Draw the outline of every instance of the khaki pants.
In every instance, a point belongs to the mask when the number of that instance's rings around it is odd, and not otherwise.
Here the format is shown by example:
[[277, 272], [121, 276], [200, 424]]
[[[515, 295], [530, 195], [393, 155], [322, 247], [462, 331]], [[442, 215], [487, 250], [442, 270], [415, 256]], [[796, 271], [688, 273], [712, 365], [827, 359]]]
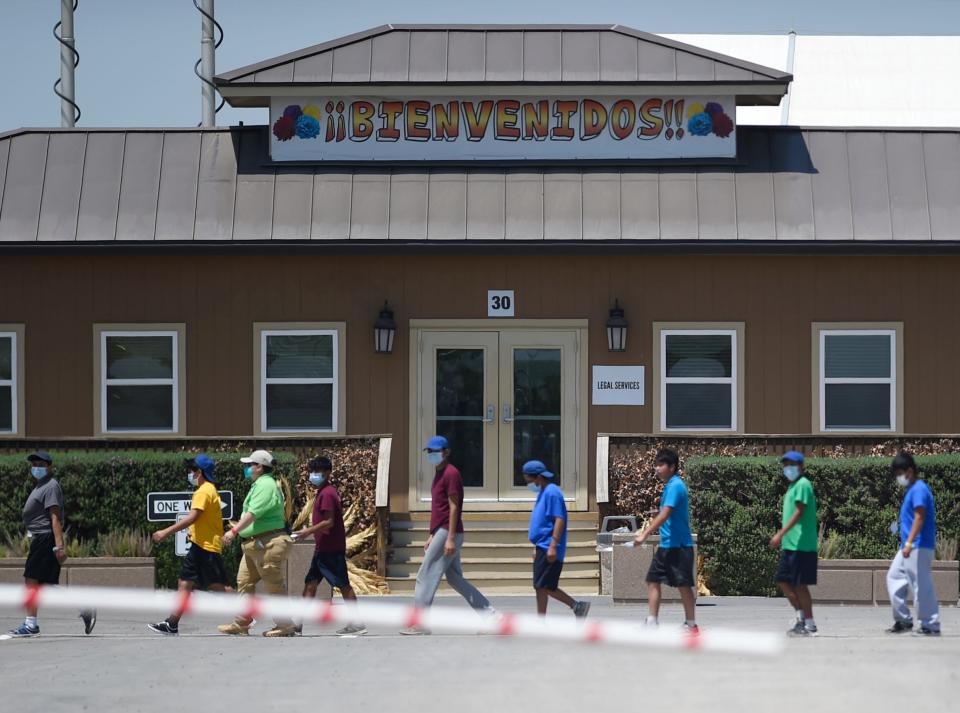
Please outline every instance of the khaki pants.
[[[287, 558], [291, 544], [291, 538], [283, 531], [272, 531], [252, 538], [242, 544], [243, 556], [239, 564], [237, 576], [237, 591], [241, 594], [254, 594], [257, 583], [262, 581], [267, 594], [276, 595], [287, 595], [287, 590], [285, 578]], [[292, 624], [292, 620], [274, 620], [278, 626], [288, 626]], [[248, 626], [250, 621], [239, 616], [235, 621], [242, 626]]]

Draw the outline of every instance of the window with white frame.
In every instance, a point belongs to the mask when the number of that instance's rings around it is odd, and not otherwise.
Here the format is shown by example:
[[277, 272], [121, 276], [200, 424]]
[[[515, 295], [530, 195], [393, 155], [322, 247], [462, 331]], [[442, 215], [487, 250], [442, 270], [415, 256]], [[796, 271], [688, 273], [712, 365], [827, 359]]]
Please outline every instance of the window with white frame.
[[660, 329], [659, 359], [660, 371], [659, 417], [662, 431], [736, 431], [738, 427], [738, 360], [737, 329]]
[[105, 329], [99, 332], [100, 360], [100, 409], [101, 429], [104, 433], [127, 432], [145, 432], [178, 433], [180, 429], [180, 335], [178, 331], [125, 331]]
[[18, 432], [18, 391], [17, 332], [0, 331], [0, 433], [14, 434]]
[[337, 329], [261, 329], [260, 334], [260, 430], [264, 432], [337, 432], [339, 427], [339, 401], [340, 337]]
[[821, 431], [893, 431], [897, 429], [896, 334], [895, 329], [820, 329], [819, 334], [819, 418]]

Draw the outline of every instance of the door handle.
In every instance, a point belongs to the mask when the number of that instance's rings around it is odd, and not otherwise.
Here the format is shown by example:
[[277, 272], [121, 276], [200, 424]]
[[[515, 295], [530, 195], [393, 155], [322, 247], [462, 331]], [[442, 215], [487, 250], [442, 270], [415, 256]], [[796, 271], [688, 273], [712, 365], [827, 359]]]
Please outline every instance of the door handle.
[[495, 408], [493, 404], [489, 404], [486, 409], [486, 417], [482, 418], [482, 423], [487, 424], [494, 423], [496, 419], [495, 416]]
[[508, 404], [504, 404], [502, 412], [502, 423], [507, 424], [511, 423], [515, 420], [511, 416], [511, 406]]

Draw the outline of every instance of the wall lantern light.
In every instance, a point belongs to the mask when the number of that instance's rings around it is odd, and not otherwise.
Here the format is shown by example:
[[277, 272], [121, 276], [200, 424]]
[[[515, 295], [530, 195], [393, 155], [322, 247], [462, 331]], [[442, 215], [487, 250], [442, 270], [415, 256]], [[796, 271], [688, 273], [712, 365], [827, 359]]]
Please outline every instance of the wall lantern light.
[[375, 349], [376, 353], [390, 354], [393, 350], [394, 342], [396, 331], [396, 324], [393, 311], [389, 309], [386, 300], [383, 308], [380, 312], [374, 326], [375, 340]]
[[627, 330], [628, 323], [624, 316], [624, 310], [620, 308], [618, 300], [615, 300], [615, 304], [609, 313], [609, 317], [606, 323], [608, 346], [608, 351], [613, 352], [622, 352], [626, 351]]

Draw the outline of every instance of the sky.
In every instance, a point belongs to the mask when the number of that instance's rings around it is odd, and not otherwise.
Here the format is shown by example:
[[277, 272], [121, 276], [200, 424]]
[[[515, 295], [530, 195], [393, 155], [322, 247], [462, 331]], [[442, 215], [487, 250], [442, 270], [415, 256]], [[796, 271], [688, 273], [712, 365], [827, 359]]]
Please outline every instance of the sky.
[[[658, 33], [784, 33], [791, 29], [804, 34], [960, 34], [960, 0], [713, 0], [684, 0], [657, 3], [634, 0], [596, 0], [560, 3], [555, 0], [485, 0], [479, 3], [426, 0], [366, 0], [338, 3], [319, 0], [218, 0], [216, 14], [226, 34], [217, 56], [218, 73], [385, 23], [616, 23]], [[83, 113], [78, 125], [89, 127], [130, 126], [193, 126], [200, 121], [200, 83], [192, 71], [199, 52], [201, 19], [191, 0], [80, 0], [75, 22], [80, 64], [76, 74], [77, 99]], [[51, 32], [60, 15], [60, 0], [0, 0], [0, 132], [24, 126], [59, 126], [59, 101], [51, 87], [59, 73], [59, 47]], [[266, 123], [266, 110], [226, 108], [218, 114], [217, 124]]]

